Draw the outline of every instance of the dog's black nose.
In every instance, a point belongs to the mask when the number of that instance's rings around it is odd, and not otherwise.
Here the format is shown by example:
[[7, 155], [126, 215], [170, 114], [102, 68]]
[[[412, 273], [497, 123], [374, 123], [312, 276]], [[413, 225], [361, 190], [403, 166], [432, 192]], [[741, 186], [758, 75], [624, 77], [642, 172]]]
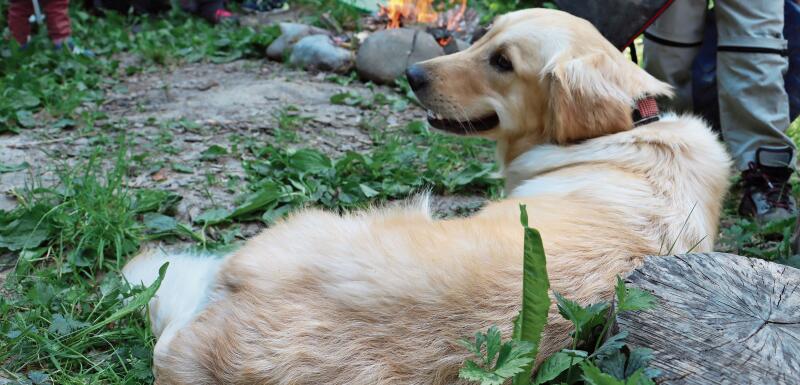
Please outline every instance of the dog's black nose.
[[423, 89], [428, 86], [429, 80], [427, 74], [423, 67], [420, 65], [414, 64], [407, 68], [406, 72], [406, 76], [410, 86], [413, 91], [418, 91]]

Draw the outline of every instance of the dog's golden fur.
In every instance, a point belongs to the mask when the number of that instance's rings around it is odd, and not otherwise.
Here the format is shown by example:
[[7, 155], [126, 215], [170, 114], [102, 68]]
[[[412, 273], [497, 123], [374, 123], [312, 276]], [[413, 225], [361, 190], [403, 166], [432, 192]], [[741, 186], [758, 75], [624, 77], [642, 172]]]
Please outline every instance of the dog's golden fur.
[[[490, 32], [469, 50], [421, 64], [430, 77], [429, 90], [418, 93], [423, 104], [447, 118], [467, 120], [496, 112], [500, 125], [481, 134], [496, 140], [509, 196], [469, 218], [437, 220], [428, 216], [425, 198], [409, 204], [341, 216], [317, 210], [301, 211], [247, 242], [245, 246], [213, 267], [192, 267], [196, 257], [141, 254], [124, 269], [129, 280], [148, 282], [163, 259], [174, 263], [151, 308], [152, 325], [159, 336], [154, 361], [157, 384], [458, 384], [457, 371], [468, 353], [455, 342], [496, 323], [507, 334], [520, 305], [522, 241], [518, 204], [527, 204], [531, 225], [542, 233], [552, 289], [584, 303], [611, 299], [615, 277], [631, 270], [647, 255], [712, 249], [722, 198], [727, 188], [729, 157], [703, 122], [690, 117], [672, 117], [632, 130], [631, 107], [636, 97], [668, 94], [669, 88], [626, 60], [590, 24], [556, 10], [527, 10], [500, 17]], [[552, 307], [544, 334], [539, 360], [568, 345], [570, 326]], [[497, 73], [488, 62], [500, 51], [513, 65], [512, 72]]]

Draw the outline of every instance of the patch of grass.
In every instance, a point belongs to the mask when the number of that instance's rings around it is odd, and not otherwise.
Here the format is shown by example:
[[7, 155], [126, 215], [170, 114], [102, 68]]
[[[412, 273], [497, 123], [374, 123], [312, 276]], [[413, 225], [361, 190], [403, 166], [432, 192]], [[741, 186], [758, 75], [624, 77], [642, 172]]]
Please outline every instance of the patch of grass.
[[10, 253], [18, 255], [14, 269], [8, 276], [0, 297], [0, 376], [20, 383], [59, 384], [111, 383], [116, 384], [148, 383], [152, 381], [150, 366], [154, 338], [140, 313], [157, 288], [158, 282], [147, 289], [133, 288], [125, 283], [118, 272], [126, 257], [137, 250], [141, 241], [168, 232], [180, 233], [180, 226], [163, 213], [169, 213], [180, 198], [168, 192], [156, 190], [128, 190], [126, 177], [130, 161], [123, 145], [109, 162], [102, 158], [103, 153], [96, 150], [76, 164], [56, 167], [57, 183], [46, 187], [39, 183], [16, 193], [20, 205], [12, 211], [0, 211], [0, 255]]
[[20, 205], [13, 212], [0, 211], [0, 250], [21, 251], [24, 260], [53, 262], [61, 273], [70, 273], [74, 271], [88, 271], [97, 272], [121, 267], [125, 257], [138, 249], [140, 241], [145, 238], [147, 229], [140, 221], [142, 215], [154, 212], [163, 213], [172, 210], [180, 197], [165, 191], [140, 189], [135, 192], [126, 188], [126, 178], [130, 160], [123, 147], [109, 165], [103, 163], [103, 151], [93, 151], [84, 162], [74, 165], [62, 165], [57, 167], [58, 183], [52, 186], [35, 185], [25, 190], [16, 192]]
[[201, 223], [212, 224], [233, 220], [260, 220], [270, 223], [298, 207], [313, 205], [335, 210], [345, 210], [362, 207], [375, 202], [404, 198], [414, 193], [428, 190], [442, 194], [466, 193], [498, 197], [501, 189], [501, 180], [494, 175], [495, 165], [490, 161], [492, 148], [488, 142], [474, 138], [457, 138], [429, 132], [424, 122], [414, 122], [405, 127], [404, 131], [376, 136], [376, 146], [366, 153], [348, 152], [340, 157], [333, 159], [319, 151], [309, 148], [296, 150], [269, 145], [250, 148], [256, 159], [244, 161], [250, 191], [233, 210], [215, 209], [201, 215], [198, 219]]
[[12, 274], [5, 286], [17, 293], [8, 298], [0, 296], [0, 362], [2, 366], [0, 377], [12, 380], [11, 384], [139, 384], [153, 382], [151, 364], [154, 339], [147, 323], [141, 313], [159, 285], [159, 280], [149, 288], [131, 287], [114, 271], [101, 276], [80, 274], [76, 272], [64, 273], [54, 266], [48, 266], [27, 274]]
[[[71, 11], [75, 39], [82, 47], [90, 49], [97, 55], [93, 58], [73, 55], [62, 51], [56, 52], [43, 32], [35, 36], [27, 49], [21, 51], [14, 41], [8, 44], [9, 48], [0, 50], [0, 132], [15, 131], [43, 124], [67, 126], [75, 124], [75, 120], [92, 123], [99, 115], [97, 108], [104, 100], [105, 90], [114, 84], [119, 77], [147, 70], [154, 65], [168, 65], [205, 60], [216, 62], [228, 62], [243, 58], [263, 57], [267, 45], [279, 35], [277, 27], [258, 29], [225, 24], [214, 26], [196, 18], [179, 12], [173, 12], [154, 18], [127, 16], [111, 12], [104, 17], [93, 16], [72, 6]], [[116, 55], [123, 53], [134, 54], [139, 60], [123, 67]]]

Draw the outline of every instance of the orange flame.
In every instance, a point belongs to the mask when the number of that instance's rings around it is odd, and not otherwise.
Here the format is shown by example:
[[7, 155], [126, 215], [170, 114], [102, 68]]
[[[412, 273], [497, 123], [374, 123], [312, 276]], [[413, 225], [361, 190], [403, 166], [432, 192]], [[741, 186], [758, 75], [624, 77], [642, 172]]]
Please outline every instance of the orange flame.
[[398, 28], [407, 23], [431, 24], [435, 22], [441, 27], [452, 31], [458, 29], [458, 25], [463, 17], [466, 7], [467, 0], [450, 0], [453, 3], [461, 1], [455, 12], [447, 12], [447, 16], [445, 20], [440, 20], [440, 14], [433, 9], [432, 0], [388, 0], [387, 5], [380, 5], [379, 15], [388, 17], [389, 22], [386, 28]]

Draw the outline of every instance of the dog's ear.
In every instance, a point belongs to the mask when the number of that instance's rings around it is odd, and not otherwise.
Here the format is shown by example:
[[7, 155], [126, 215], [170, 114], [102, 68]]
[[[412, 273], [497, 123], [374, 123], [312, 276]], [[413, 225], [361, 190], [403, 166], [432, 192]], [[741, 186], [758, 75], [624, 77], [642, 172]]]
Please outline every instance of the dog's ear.
[[545, 68], [543, 76], [549, 84], [549, 94], [548, 116], [546, 122], [546, 135], [555, 143], [564, 144], [618, 132], [632, 128], [632, 106], [636, 98], [646, 96], [671, 95], [670, 85], [659, 81], [617, 52], [611, 53], [597, 51], [592, 54], [576, 57], [563, 54], [549, 63]]

